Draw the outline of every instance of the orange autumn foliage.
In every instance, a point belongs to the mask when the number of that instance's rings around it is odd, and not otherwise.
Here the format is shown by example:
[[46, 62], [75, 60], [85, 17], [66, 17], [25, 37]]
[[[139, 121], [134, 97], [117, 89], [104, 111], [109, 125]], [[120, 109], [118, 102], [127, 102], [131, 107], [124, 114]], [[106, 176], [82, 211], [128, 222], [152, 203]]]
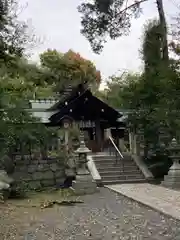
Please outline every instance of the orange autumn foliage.
[[86, 81], [98, 87], [101, 82], [101, 75], [100, 71], [97, 70], [95, 66], [91, 61], [84, 58], [78, 53], [75, 52], [71, 50], [63, 54], [59, 52], [56, 50], [52, 50], [48, 49], [47, 51], [42, 54], [41, 53], [40, 59], [41, 57], [41, 64], [42, 66], [47, 68], [54, 73], [55, 73], [60, 76], [64, 79], [75, 82], [82, 82]]

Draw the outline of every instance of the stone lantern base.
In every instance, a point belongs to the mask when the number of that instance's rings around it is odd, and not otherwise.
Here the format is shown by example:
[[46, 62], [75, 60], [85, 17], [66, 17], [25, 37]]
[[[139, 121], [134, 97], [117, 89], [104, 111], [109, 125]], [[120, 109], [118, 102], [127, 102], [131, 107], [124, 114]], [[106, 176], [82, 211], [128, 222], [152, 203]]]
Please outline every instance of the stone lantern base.
[[97, 186], [96, 182], [95, 182], [90, 174], [90, 173], [88, 174], [80, 175], [76, 175], [76, 179], [72, 184], [72, 188], [75, 193], [76, 194], [78, 195], [91, 194], [95, 193], [99, 191], [99, 188]]
[[170, 169], [168, 173], [169, 174], [164, 177], [164, 181], [162, 181], [161, 185], [165, 187], [169, 187], [168, 188], [180, 190], [180, 165], [178, 160], [176, 161], [174, 161], [174, 162]]

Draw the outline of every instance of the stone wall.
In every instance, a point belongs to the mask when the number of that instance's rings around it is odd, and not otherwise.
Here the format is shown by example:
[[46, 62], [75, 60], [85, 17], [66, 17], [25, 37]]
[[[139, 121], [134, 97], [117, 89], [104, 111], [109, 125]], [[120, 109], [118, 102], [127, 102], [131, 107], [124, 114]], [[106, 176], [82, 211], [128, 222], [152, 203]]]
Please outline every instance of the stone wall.
[[41, 159], [35, 160], [28, 157], [25, 158], [27, 159], [21, 160], [20, 157], [16, 156], [15, 161], [15, 165], [14, 172], [11, 176], [14, 178], [17, 183], [21, 188], [34, 189], [39, 189], [58, 186], [64, 182], [65, 176], [65, 171], [63, 163], [63, 160], [55, 159], [57, 158], [45, 159]]

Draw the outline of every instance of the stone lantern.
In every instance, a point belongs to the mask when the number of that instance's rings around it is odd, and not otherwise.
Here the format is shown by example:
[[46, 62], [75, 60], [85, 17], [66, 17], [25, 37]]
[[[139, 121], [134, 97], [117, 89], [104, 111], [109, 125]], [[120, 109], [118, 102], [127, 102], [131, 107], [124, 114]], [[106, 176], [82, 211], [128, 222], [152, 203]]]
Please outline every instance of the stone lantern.
[[167, 174], [164, 178], [164, 181], [161, 183], [162, 185], [163, 186], [174, 189], [179, 189], [180, 191], [180, 162], [179, 164], [180, 158], [180, 146], [177, 142], [175, 138], [173, 138], [170, 147], [168, 149], [171, 155], [170, 154], [169, 158], [172, 159], [173, 163], [168, 172], [168, 176]]
[[90, 194], [96, 192], [98, 190], [96, 182], [93, 179], [87, 167], [88, 158], [87, 157], [88, 153], [92, 152], [86, 147], [84, 140], [84, 137], [82, 133], [81, 132], [80, 139], [80, 147], [74, 152], [78, 154], [78, 159], [76, 165], [76, 179], [72, 184], [72, 188], [75, 192], [75, 193], [79, 195], [82, 194]]

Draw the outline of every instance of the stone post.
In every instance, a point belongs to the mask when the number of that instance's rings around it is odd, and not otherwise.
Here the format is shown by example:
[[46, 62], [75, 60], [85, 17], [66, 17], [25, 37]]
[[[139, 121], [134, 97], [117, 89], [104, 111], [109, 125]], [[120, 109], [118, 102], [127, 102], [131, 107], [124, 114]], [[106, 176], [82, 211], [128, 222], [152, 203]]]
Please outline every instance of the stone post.
[[134, 145], [133, 136], [133, 132], [129, 132], [129, 139], [130, 151], [133, 155], [134, 152]]
[[140, 156], [140, 143], [139, 138], [137, 134], [135, 134], [134, 137], [134, 153], [136, 156]]
[[119, 141], [119, 147], [122, 152], [125, 152], [125, 147], [124, 138], [120, 138]]
[[174, 138], [171, 143], [170, 147], [168, 149], [170, 153], [169, 159], [170, 158], [171, 158], [173, 162], [173, 163], [168, 172], [168, 175], [165, 175], [164, 180], [161, 184], [166, 187], [174, 189], [176, 189], [180, 190], [180, 162], [179, 164], [180, 158], [180, 146], [177, 142], [175, 138]]
[[81, 132], [80, 139], [80, 146], [76, 151], [77, 154], [78, 152], [79, 157], [78, 161], [76, 165], [77, 172], [76, 176], [76, 180], [72, 182], [72, 188], [77, 195], [85, 194], [89, 194], [97, 192], [98, 188], [96, 183], [93, 179], [89, 171], [88, 172], [87, 161], [88, 163], [87, 155], [90, 151], [91, 152], [85, 145], [84, 138], [83, 134]]
[[65, 134], [65, 148], [68, 153], [69, 147], [69, 131], [70, 123], [69, 119], [65, 119], [64, 118], [63, 123]]

